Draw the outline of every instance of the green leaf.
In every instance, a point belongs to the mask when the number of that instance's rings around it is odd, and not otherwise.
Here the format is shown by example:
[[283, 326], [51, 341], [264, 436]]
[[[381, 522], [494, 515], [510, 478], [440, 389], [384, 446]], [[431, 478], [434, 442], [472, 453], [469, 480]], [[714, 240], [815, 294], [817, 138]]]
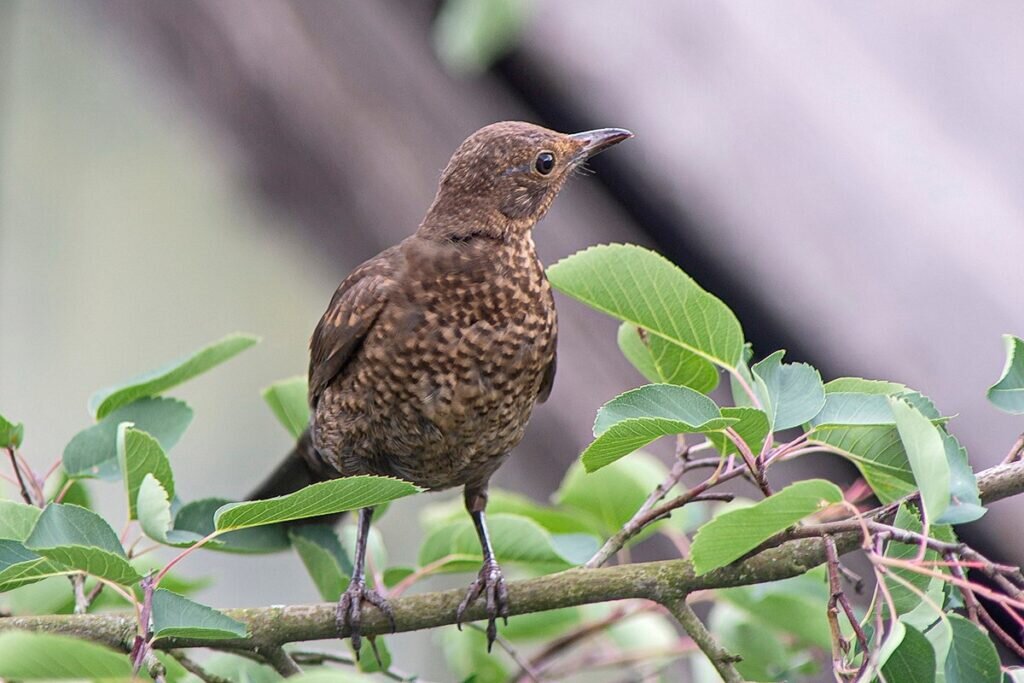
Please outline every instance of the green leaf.
[[673, 434], [707, 432], [719, 430], [737, 421], [730, 418], [723, 418], [719, 409], [711, 399], [689, 388], [664, 384], [655, 384], [641, 387], [622, 394], [603, 406], [598, 412], [594, 427], [595, 439], [580, 457], [587, 471], [594, 471], [609, 464], [660, 437]]
[[804, 644], [828, 650], [831, 640], [826, 611], [829, 594], [823, 571], [819, 569], [804, 575], [770, 583], [725, 589], [716, 592], [723, 599], [745, 611], [764, 628], [796, 636]]
[[951, 500], [948, 508], [935, 522], [941, 524], [962, 524], [977, 520], [988, 511], [982, 506], [976, 478], [969, 464], [966, 451], [953, 436], [943, 431], [941, 435], [944, 443], [945, 453], [950, 473]]
[[142, 530], [150, 538], [161, 543], [177, 547], [188, 547], [203, 537], [191, 531], [173, 529], [171, 503], [167, 492], [152, 473], [147, 473], [142, 480], [136, 497], [137, 515]]
[[[733, 418], [738, 420], [731, 426], [737, 433], [753, 454], [760, 453], [770, 429], [769, 419], [764, 411], [750, 407], [726, 407], [721, 410], [723, 418]], [[727, 455], [739, 453], [738, 447], [722, 432], [707, 434], [709, 440], [721, 454]]]
[[118, 459], [128, 499], [129, 519], [137, 519], [136, 498], [143, 479], [148, 475], [152, 475], [160, 484], [169, 499], [174, 497], [174, 479], [169, 460], [157, 440], [145, 432], [131, 427], [127, 422], [118, 426], [117, 441]]
[[[927, 593], [932, 578], [917, 572], [900, 568], [891, 568], [886, 571], [902, 580], [886, 578], [886, 584], [898, 616], [905, 615], [916, 609], [922, 602], [921, 593]], [[895, 527], [917, 533], [922, 533], [922, 523], [915, 513], [905, 505], [900, 505], [893, 523]], [[885, 555], [893, 559], [910, 560], [917, 556], [919, 550], [918, 546], [894, 542], [888, 542]], [[928, 562], [939, 559], [935, 551], [928, 551], [925, 558]], [[893, 618], [889, 611], [889, 605], [885, 603], [883, 615], [888, 619]]]
[[313, 484], [289, 495], [263, 500], [226, 504], [215, 513], [214, 520], [217, 531], [228, 531], [303, 519], [374, 506], [416, 493], [423, 490], [407, 481], [386, 477], [368, 476], [355, 476]]
[[502, 626], [502, 635], [512, 641], [534, 641], [540, 639], [556, 638], [581, 622], [582, 616], [581, 610], [576, 607], [571, 607], [552, 610], [545, 612], [518, 615], [507, 624]]
[[152, 616], [153, 632], [155, 637], [173, 637], [215, 639], [240, 638], [247, 636], [246, 625], [207, 606], [195, 602], [176, 593], [161, 588], [154, 591], [152, 602]]
[[[574, 564], [573, 558], [568, 558], [560, 553], [549, 533], [533, 521], [525, 518], [507, 514], [496, 514], [488, 516], [488, 525], [496, 557], [500, 563], [514, 563], [527, 565], [546, 570], [564, 569]], [[452, 559], [445, 567], [445, 571], [477, 571], [482, 561], [481, 549], [474, 526], [468, 518], [432, 532], [427, 538], [420, 549], [418, 564], [425, 566], [446, 557]]]
[[814, 479], [794, 483], [752, 506], [722, 513], [700, 528], [695, 536], [691, 552], [695, 570], [700, 575], [728, 564], [752, 550], [769, 538], [811, 514], [842, 500], [842, 492], [836, 485], [824, 480]]
[[[668, 474], [667, 468], [653, 456], [639, 451], [627, 461], [619, 461], [592, 473], [586, 473], [581, 463], [577, 462], [570, 466], [559, 488], [553, 496], [553, 500], [585, 525], [588, 530], [603, 536], [609, 536], [617, 532], [636, 512], [650, 494], [653, 489], [665, 480]], [[569, 534], [583, 529], [566, 529]]]
[[298, 439], [309, 424], [310, 416], [307, 392], [307, 380], [305, 376], [297, 376], [274, 383], [262, 391], [262, 396], [283, 426], [291, 433], [294, 438]]
[[715, 366], [706, 360], [659, 336], [650, 334], [646, 330], [624, 322], [619, 326], [617, 339], [619, 347], [623, 354], [645, 378], [654, 383], [665, 383], [688, 387], [705, 394], [716, 388], [719, 381], [719, 373]]
[[410, 566], [396, 566], [389, 567], [383, 571], [382, 576], [384, 585], [389, 589], [393, 588], [402, 581], [414, 573], [416, 569]]
[[[742, 654], [742, 658], [735, 666], [745, 681], [780, 681], [803, 680], [795, 670], [803, 658], [799, 649], [788, 646], [778, 634], [756, 623], [751, 622], [749, 614], [726, 602], [717, 602], [712, 609], [709, 620], [709, 627], [728, 651]], [[714, 678], [709, 677], [702, 680], [722, 680], [719, 676], [713, 674]]]
[[598, 310], [645, 329], [674, 343], [714, 364], [727, 369], [735, 369], [741, 360], [744, 343], [742, 330], [736, 317], [723, 302], [701, 288], [684, 272], [664, 257], [650, 250], [634, 245], [611, 244], [591, 247], [562, 260], [547, 269], [548, 278], [556, 289]]
[[921, 500], [929, 520], [937, 520], [943, 514], [950, 500], [950, 472], [944, 443], [939, 429], [924, 415], [903, 399], [889, 398], [889, 403], [896, 420], [896, 425], [903, 443], [914, 478], [921, 492]]
[[17, 448], [21, 445], [24, 434], [24, 426], [20, 423], [13, 423], [8, 420], [2, 415], [0, 415], [0, 448], [9, 448], [7, 447]]
[[[586, 533], [600, 533], [601, 523], [588, 515], [573, 509], [566, 509], [542, 505], [524, 496], [500, 489], [490, 489], [489, 494], [489, 501], [487, 510], [489, 514], [508, 513], [530, 518], [552, 533], [557, 534]], [[419, 518], [425, 531], [432, 532], [438, 528], [464, 519], [467, 513], [461, 496], [426, 505]], [[579, 473], [583, 475], [582, 465], [578, 465]]]
[[433, 41], [438, 58], [450, 70], [457, 73], [480, 73], [515, 45], [528, 15], [528, 4], [522, 0], [445, 0], [433, 26]]
[[768, 410], [772, 432], [802, 425], [816, 416], [825, 404], [825, 394], [820, 375], [816, 369], [805, 363], [782, 364], [785, 351], [777, 351], [753, 366], [750, 371], [760, 380], [755, 386], [763, 388], [768, 394], [760, 397], [763, 405]]
[[7, 500], [0, 500], [0, 539], [9, 539], [19, 541], [23, 541], [27, 538], [40, 514], [40, 509], [34, 506]]
[[0, 540], [0, 592], [5, 592], [55, 575], [68, 573], [68, 570], [55, 564], [27, 548], [18, 540]]
[[810, 424], [819, 429], [826, 429], [831, 427], [864, 426], [862, 425], [878, 426], [895, 425], [895, 417], [889, 405], [887, 395], [858, 393], [830, 392], [826, 394], [826, 400], [820, 412], [810, 420]]
[[1006, 359], [1003, 371], [999, 381], [988, 389], [987, 395], [990, 402], [1003, 411], [1015, 414], [1024, 414], [1024, 340], [1011, 335], [1003, 335], [1006, 352]]
[[62, 565], [121, 584], [133, 584], [142, 578], [130, 564], [116, 534], [102, 517], [88, 510], [72, 505], [49, 504], [43, 511], [25, 543], [27, 548]]
[[900, 436], [895, 426], [852, 426], [848, 427], [836, 427], [825, 430], [818, 429], [810, 432], [809, 442], [829, 446], [851, 461], [860, 471], [874, 492], [883, 503], [889, 503], [913, 492], [916, 486]]
[[0, 677], [9, 680], [80, 680], [129, 679], [131, 675], [131, 664], [125, 654], [92, 643], [61, 635], [15, 631], [0, 633]]
[[[220, 535], [205, 545], [206, 549], [237, 553], [266, 553], [277, 552], [288, 549], [290, 545], [286, 527], [281, 524], [240, 530]], [[212, 534], [215, 530], [214, 516], [219, 509], [233, 502], [226, 499], [216, 498], [207, 498], [191, 502], [181, 507], [174, 517], [173, 531], [168, 535], [174, 540], [174, 534], [192, 533], [201, 538]]]
[[472, 629], [458, 630], [454, 627], [441, 630], [440, 637], [442, 651], [449, 669], [453, 675], [449, 680], [477, 683], [506, 683], [511, 680], [515, 670], [505, 653], [496, 647], [493, 653], [488, 653], [485, 633]]
[[903, 683], [934, 683], [936, 675], [936, 665], [935, 654], [931, 644], [925, 636], [917, 629], [908, 625], [902, 625], [905, 631], [901, 641], [882, 666], [882, 673], [887, 681]]
[[[236, 655], [223, 653], [215, 653], [203, 661], [203, 667], [206, 672], [230, 681], [237, 681], [241, 683], [279, 683], [285, 680], [282, 676], [268, 666], [260, 664], [250, 659]], [[307, 680], [315, 675], [325, 673], [321, 671], [293, 677], [292, 681]], [[199, 679], [191, 678], [188, 683], [198, 683]], [[339, 683], [344, 683], [346, 679], [338, 677]], [[323, 681], [322, 677], [313, 680]], [[332, 670], [331, 674], [337, 673]]]
[[129, 404], [141, 398], [154, 397], [207, 371], [228, 360], [259, 341], [258, 337], [235, 332], [189, 355], [171, 362], [155, 370], [147, 372], [132, 378], [121, 384], [106, 388], [93, 394], [89, 401], [89, 408], [98, 421], [118, 408]]
[[60, 502], [66, 504], [73, 504], [93, 510], [91, 495], [84, 479], [71, 480], [61, 466], [54, 475], [48, 478], [44, 486], [44, 497], [47, 502], [54, 502], [57, 496], [63, 493], [63, 497]]
[[991, 639], [974, 624], [964, 618], [954, 614], [948, 617], [953, 631], [952, 644], [945, 662], [945, 683], [1000, 683], [1002, 676], [999, 656]]
[[117, 436], [118, 424], [129, 421], [137, 429], [153, 435], [165, 451], [170, 450], [178, 441], [192, 420], [193, 413], [186, 403], [170, 398], [150, 398], [140, 400], [120, 408], [109, 414], [98, 423], [76, 434], [67, 445], [63, 454], [63, 467], [70, 478], [99, 477], [106, 479], [115, 479], [120, 475], [118, 467]]
[[[375, 636], [375, 643], [377, 652], [375, 656], [373, 644], [370, 637], [364, 638], [361, 643], [360, 654], [357, 663], [357, 667], [360, 672], [367, 673], [374, 673], [388, 670], [391, 666], [392, 662], [392, 656], [384, 637], [380, 636]], [[381, 661], [378, 664], [377, 655], [379, 655]]]
[[[289, 676], [291, 683], [375, 683], [379, 678], [347, 670], [334, 668], [314, 670], [295, 676]], [[363, 661], [374, 658], [371, 650], [363, 653]], [[252, 679], [247, 679], [247, 683], [253, 683]], [[379, 638], [378, 643], [383, 642]]]
[[328, 602], [337, 602], [342, 592], [347, 586], [353, 570], [351, 561], [343, 549], [337, 534], [332, 526], [324, 524], [310, 524], [289, 529], [289, 536], [292, 544], [300, 556], [322, 599]]
[[832, 380], [824, 385], [824, 393], [855, 393], [888, 395], [906, 392], [908, 387], [900, 383], [878, 380], [871, 380], [853, 377], [843, 377]]

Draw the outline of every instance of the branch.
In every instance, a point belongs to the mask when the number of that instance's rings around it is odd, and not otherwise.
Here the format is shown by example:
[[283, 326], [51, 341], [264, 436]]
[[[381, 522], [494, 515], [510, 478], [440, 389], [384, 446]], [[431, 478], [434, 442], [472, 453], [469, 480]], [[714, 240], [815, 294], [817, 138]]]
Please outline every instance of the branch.
[[[820, 537], [793, 540], [717, 570], [696, 577], [689, 559], [623, 565], [597, 569], [572, 569], [556, 574], [509, 583], [510, 613], [516, 615], [624, 599], [648, 599], [674, 611], [691, 592], [774, 581], [797, 576], [827, 561], [826, 544]], [[220, 650], [266, 651], [287, 643], [348, 636], [335, 628], [335, 604], [226, 609], [225, 614], [248, 624], [248, 637], [222, 640], [198, 638], [160, 638], [152, 644], [158, 650], [204, 647]], [[0, 631], [19, 629], [62, 634], [89, 640], [128, 652], [137, 631], [137, 621], [131, 614], [103, 614], [0, 617]], [[402, 597], [392, 602], [398, 633], [454, 625], [456, 608], [465, 594], [461, 589]], [[987, 504], [1024, 492], [1024, 460], [997, 466], [977, 475], [983, 502]], [[362, 633], [368, 636], [391, 632], [386, 618], [374, 609], [363, 614]], [[859, 531], [833, 535], [838, 555], [860, 548], [862, 536]], [[468, 610], [468, 621], [485, 619], [485, 606], [479, 603]]]
[[734, 665], [740, 659], [721, 646], [707, 629], [693, 610], [686, 602], [685, 598], [668, 607], [670, 611], [683, 627], [686, 632], [700, 648], [726, 683], [743, 683], [744, 679]]

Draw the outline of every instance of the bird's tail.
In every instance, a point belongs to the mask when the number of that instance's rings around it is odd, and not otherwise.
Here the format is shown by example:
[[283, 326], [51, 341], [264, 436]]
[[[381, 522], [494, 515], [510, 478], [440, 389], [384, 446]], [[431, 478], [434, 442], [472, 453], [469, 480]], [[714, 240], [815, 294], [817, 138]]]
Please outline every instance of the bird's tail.
[[312, 463], [318, 462], [313, 447], [310, 430], [308, 427], [301, 435], [293, 449], [265, 480], [253, 491], [247, 496], [246, 500], [261, 500], [289, 494], [311, 484], [325, 480], [323, 474], [314, 469]]

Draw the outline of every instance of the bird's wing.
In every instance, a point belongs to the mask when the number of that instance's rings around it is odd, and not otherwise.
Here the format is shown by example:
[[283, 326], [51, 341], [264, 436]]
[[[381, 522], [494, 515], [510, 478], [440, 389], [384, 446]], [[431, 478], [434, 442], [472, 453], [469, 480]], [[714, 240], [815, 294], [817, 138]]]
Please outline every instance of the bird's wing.
[[340, 374], [357, 350], [387, 304], [389, 292], [393, 284], [393, 260], [397, 255], [394, 249], [388, 249], [360, 266], [343, 281], [335, 293], [329, 306], [315, 329], [310, 342], [309, 393], [310, 404], [315, 408], [324, 390]]
[[554, 353], [550, 362], [544, 370], [542, 381], [537, 400], [538, 403], [542, 403], [547, 400], [551, 392], [556, 372], [557, 362], [557, 353]]

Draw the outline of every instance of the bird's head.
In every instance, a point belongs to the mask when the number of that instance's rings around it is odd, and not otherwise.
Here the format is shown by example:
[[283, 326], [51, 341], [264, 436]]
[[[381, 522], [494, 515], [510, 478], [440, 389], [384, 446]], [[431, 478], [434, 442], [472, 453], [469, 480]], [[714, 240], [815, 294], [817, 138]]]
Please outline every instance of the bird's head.
[[523, 122], [502, 122], [489, 125], [475, 132], [458, 147], [442, 174], [437, 194], [421, 228], [432, 235], [455, 240], [466, 239], [479, 235], [507, 238], [527, 232], [544, 216], [567, 179], [588, 158], [632, 136], [629, 131], [617, 128], [598, 129], [574, 134], [564, 134]]

